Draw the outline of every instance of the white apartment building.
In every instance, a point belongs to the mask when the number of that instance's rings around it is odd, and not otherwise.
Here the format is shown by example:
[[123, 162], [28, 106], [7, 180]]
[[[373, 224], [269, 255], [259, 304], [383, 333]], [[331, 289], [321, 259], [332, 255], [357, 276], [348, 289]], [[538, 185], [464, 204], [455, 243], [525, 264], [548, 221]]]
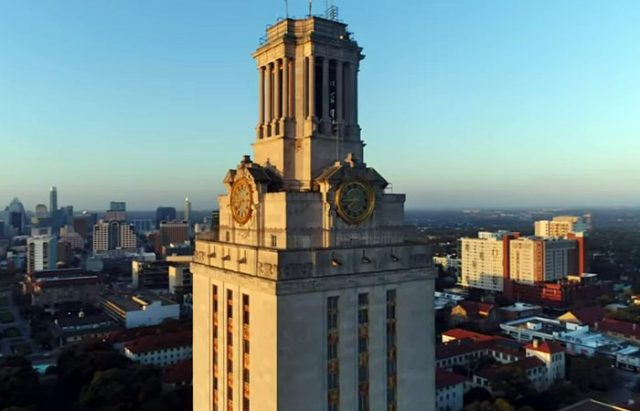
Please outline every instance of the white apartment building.
[[581, 217], [575, 216], [557, 216], [550, 220], [539, 220], [534, 223], [535, 236], [544, 238], [548, 237], [565, 238], [570, 233], [575, 233], [587, 231], [587, 225]]
[[517, 234], [505, 231], [500, 231], [496, 232], [478, 232], [478, 238], [460, 238], [460, 282], [462, 286], [482, 289], [492, 291], [502, 292], [504, 288], [504, 279], [508, 274], [508, 259], [504, 257], [508, 251], [509, 239]]
[[29, 273], [37, 271], [52, 270], [56, 268], [57, 260], [57, 239], [55, 236], [48, 234], [36, 235], [28, 238], [27, 243], [27, 272]]

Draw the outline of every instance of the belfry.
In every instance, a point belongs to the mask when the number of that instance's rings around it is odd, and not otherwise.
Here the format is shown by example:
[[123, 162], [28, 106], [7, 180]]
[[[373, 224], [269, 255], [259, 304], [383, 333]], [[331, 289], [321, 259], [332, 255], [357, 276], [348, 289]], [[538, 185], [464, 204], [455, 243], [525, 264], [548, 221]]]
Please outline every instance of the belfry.
[[193, 377], [194, 411], [399, 411], [427, 410], [435, 408], [433, 300], [434, 273], [427, 247], [410, 241], [410, 229], [404, 222], [404, 195], [387, 192], [388, 182], [365, 162], [358, 116], [358, 69], [364, 55], [344, 23], [313, 16], [303, 19], [284, 19], [269, 27], [263, 42], [253, 55], [258, 65], [258, 119], [253, 157], [246, 155], [223, 179], [228, 193], [219, 196], [219, 224], [211, 238], [198, 238], [192, 267], [194, 295]]

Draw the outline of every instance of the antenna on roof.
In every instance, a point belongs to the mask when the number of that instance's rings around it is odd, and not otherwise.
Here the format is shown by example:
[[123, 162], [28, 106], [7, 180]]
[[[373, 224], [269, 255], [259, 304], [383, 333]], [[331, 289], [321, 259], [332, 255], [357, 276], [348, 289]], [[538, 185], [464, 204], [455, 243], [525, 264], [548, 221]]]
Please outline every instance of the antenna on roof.
[[288, 4], [288, 0], [285, 0], [285, 13], [287, 20], [289, 17], [289, 11]]
[[309, 9], [308, 16], [311, 17], [312, 13], [312, 0], [309, 0]]

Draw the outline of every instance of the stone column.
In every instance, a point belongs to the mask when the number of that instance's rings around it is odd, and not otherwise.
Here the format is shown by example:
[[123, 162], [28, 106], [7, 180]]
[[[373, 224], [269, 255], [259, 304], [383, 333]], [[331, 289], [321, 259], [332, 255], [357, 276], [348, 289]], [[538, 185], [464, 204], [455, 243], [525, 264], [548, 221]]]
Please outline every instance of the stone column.
[[276, 135], [281, 135], [281, 127], [280, 120], [282, 116], [281, 94], [281, 83], [280, 76], [281, 60], [279, 59], [274, 62], [274, 117], [273, 121], [274, 133]]
[[289, 76], [289, 60], [286, 56], [283, 59], [283, 98], [282, 96], [283, 104], [283, 116], [285, 119], [290, 117], [289, 98], [290, 100], [289, 91], [289, 87], [290, 83]]
[[347, 71], [347, 79], [346, 90], [348, 98], [347, 99], [346, 115], [347, 123], [351, 125], [355, 124], [355, 109], [356, 99], [355, 95], [356, 91], [355, 86], [355, 68], [353, 63], [349, 63]]
[[270, 62], [266, 67], [266, 71], [265, 75], [266, 79], [265, 95], [266, 107], [265, 123], [267, 127], [267, 136], [271, 136], [271, 122], [273, 118], [273, 99], [272, 76], [272, 65]]
[[322, 59], [322, 100], [322, 127], [321, 132], [328, 134], [330, 129], [329, 104], [329, 64], [330, 62], [328, 58], [324, 57]]
[[315, 60], [314, 56], [308, 56], [308, 97], [309, 117], [314, 120], [315, 117]]
[[344, 111], [343, 102], [343, 61], [336, 61], [336, 120], [338, 124], [339, 129], [344, 120], [344, 116], [343, 109]]
[[265, 101], [264, 89], [265, 83], [264, 85], [265, 77], [265, 70], [264, 66], [259, 67], [259, 88], [258, 92], [259, 102], [259, 116], [257, 130], [258, 138], [263, 138], [263, 129], [265, 118], [265, 109], [264, 105]]

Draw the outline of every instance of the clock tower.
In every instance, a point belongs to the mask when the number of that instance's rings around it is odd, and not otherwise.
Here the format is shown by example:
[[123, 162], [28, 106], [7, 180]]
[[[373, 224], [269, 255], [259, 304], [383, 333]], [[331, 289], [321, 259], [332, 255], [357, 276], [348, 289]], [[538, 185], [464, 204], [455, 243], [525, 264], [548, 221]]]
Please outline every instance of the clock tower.
[[411, 229], [404, 224], [404, 195], [387, 192], [388, 181], [365, 163], [357, 111], [357, 74], [363, 53], [344, 23], [317, 17], [284, 20], [272, 25], [254, 55], [258, 68], [258, 120], [253, 159], [247, 155], [223, 178], [228, 192], [219, 197], [220, 222], [212, 238], [198, 239], [192, 265], [194, 296], [194, 411], [313, 411], [364, 410], [381, 411], [428, 409], [435, 408], [433, 300], [434, 275], [427, 247], [410, 241]]

